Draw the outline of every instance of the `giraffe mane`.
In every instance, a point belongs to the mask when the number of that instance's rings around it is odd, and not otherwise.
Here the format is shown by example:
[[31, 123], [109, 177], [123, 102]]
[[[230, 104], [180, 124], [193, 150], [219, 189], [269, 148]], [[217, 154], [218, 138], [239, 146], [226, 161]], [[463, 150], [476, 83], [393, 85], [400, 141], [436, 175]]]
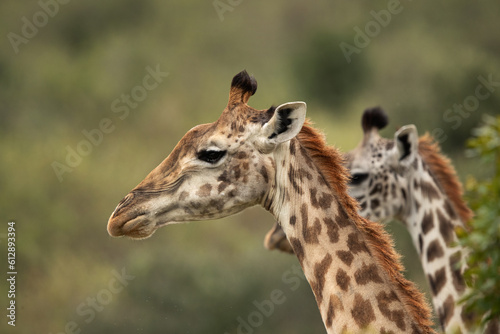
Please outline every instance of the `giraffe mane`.
[[463, 199], [463, 188], [457, 176], [456, 172], [449, 159], [442, 154], [439, 145], [437, 144], [432, 136], [427, 133], [419, 138], [419, 144], [418, 149], [419, 153], [439, 185], [448, 197], [464, 224], [468, 222], [473, 217], [473, 213]]
[[323, 134], [311, 126], [311, 121], [307, 120], [297, 137], [301, 145], [307, 152], [326, 180], [336, 193], [341, 206], [354, 223], [357, 228], [364, 233], [369, 248], [390, 279], [399, 289], [398, 297], [402, 298], [402, 302], [409, 307], [411, 314], [418, 325], [427, 333], [433, 333], [430, 309], [422, 294], [413, 283], [405, 279], [402, 273], [403, 267], [400, 261], [400, 255], [395, 251], [392, 239], [380, 224], [368, 220], [362, 217], [357, 213], [358, 203], [348, 194], [347, 187], [349, 176], [347, 169], [342, 164], [343, 158], [336, 148], [327, 145]]
[[347, 195], [348, 188], [347, 187], [350, 176], [347, 170], [343, 165], [343, 157], [336, 148], [327, 145], [325, 137], [322, 133], [313, 127], [310, 120], [307, 120], [297, 136], [301, 146], [305, 148], [308, 154], [320, 170], [325, 179], [340, 197], [341, 204], [346, 210], [348, 215], [357, 215], [358, 203], [351, 197]]

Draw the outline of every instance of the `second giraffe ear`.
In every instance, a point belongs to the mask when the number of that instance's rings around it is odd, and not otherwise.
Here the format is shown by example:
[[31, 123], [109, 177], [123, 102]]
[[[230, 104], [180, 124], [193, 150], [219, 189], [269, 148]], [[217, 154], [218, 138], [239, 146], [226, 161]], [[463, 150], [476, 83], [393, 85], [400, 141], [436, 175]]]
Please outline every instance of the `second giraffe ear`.
[[395, 139], [396, 158], [401, 165], [408, 165], [412, 163], [414, 159], [417, 154], [418, 148], [418, 133], [415, 125], [406, 125], [399, 129], [395, 134], [394, 141]]
[[272, 117], [262, 128], [264, 138], [262, 138], [266, 145], [267, 146], [273, 146], [288, 141], [297, 135], [300, 131], [305, 121], [306, 109], [306, 102], [290, 102], [281, 105], [276, 108]]

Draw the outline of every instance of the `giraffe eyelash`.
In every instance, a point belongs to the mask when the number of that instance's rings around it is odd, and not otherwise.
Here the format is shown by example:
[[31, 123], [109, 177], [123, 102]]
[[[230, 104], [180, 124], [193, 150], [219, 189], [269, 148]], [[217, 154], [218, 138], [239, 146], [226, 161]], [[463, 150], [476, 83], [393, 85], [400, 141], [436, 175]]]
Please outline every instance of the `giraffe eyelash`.
[[198, 151], [197, 157], [198, 159], [211, 164], [215, 164], [216, 163], [225, 156], [226, 152], [227, 151], [209, 150], [203, 150], [199, 152]]

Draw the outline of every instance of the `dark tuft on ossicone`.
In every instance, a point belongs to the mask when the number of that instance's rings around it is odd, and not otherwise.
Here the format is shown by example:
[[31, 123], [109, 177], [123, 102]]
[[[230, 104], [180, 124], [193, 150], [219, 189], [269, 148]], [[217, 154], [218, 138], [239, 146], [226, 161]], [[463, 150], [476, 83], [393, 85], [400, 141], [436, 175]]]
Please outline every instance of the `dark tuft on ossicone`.
[[380, 130], [384, 128], [388, 124], [389, 120], [387, 115], [383, 109], [379, 107], [370, 108], [365, 110], [362, 117], [362, 124], [363, 132], [365, 133], [369, 131], [374, 127]]
[[257, 89], [257, 82], [254, 77], [249, 75], [246, 71], [247, 70], [244, 70], [239, 73], [232, 78], [231, 88], [238, 88], [240, 89], [244, 92], [242, 93], [251, 92], [251, 95], [254, 95]]

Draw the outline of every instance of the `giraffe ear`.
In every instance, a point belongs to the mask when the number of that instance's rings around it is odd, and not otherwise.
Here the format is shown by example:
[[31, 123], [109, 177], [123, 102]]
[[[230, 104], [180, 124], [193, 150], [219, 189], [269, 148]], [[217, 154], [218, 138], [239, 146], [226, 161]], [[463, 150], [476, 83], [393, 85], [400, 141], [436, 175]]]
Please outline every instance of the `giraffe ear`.
[[263, 139], [266, 145], [274, 146], [281, 143], [288, 141], [297, 135], [300, 131], [305, 121], [306, 109], [306, 102], [290, 102], [281, 105], [276, 108], [272, 117], [262, 128], [263, 135]]
[[412, 163], [414, 159], [417, 154], [418, 148], [418, 133], [415, 125], [406, 125], [399, 129], [395, 134], [394, 140], [396, 144], [395, 146], [396, 152], [396, 158], [399, 164], [407, 166]]

